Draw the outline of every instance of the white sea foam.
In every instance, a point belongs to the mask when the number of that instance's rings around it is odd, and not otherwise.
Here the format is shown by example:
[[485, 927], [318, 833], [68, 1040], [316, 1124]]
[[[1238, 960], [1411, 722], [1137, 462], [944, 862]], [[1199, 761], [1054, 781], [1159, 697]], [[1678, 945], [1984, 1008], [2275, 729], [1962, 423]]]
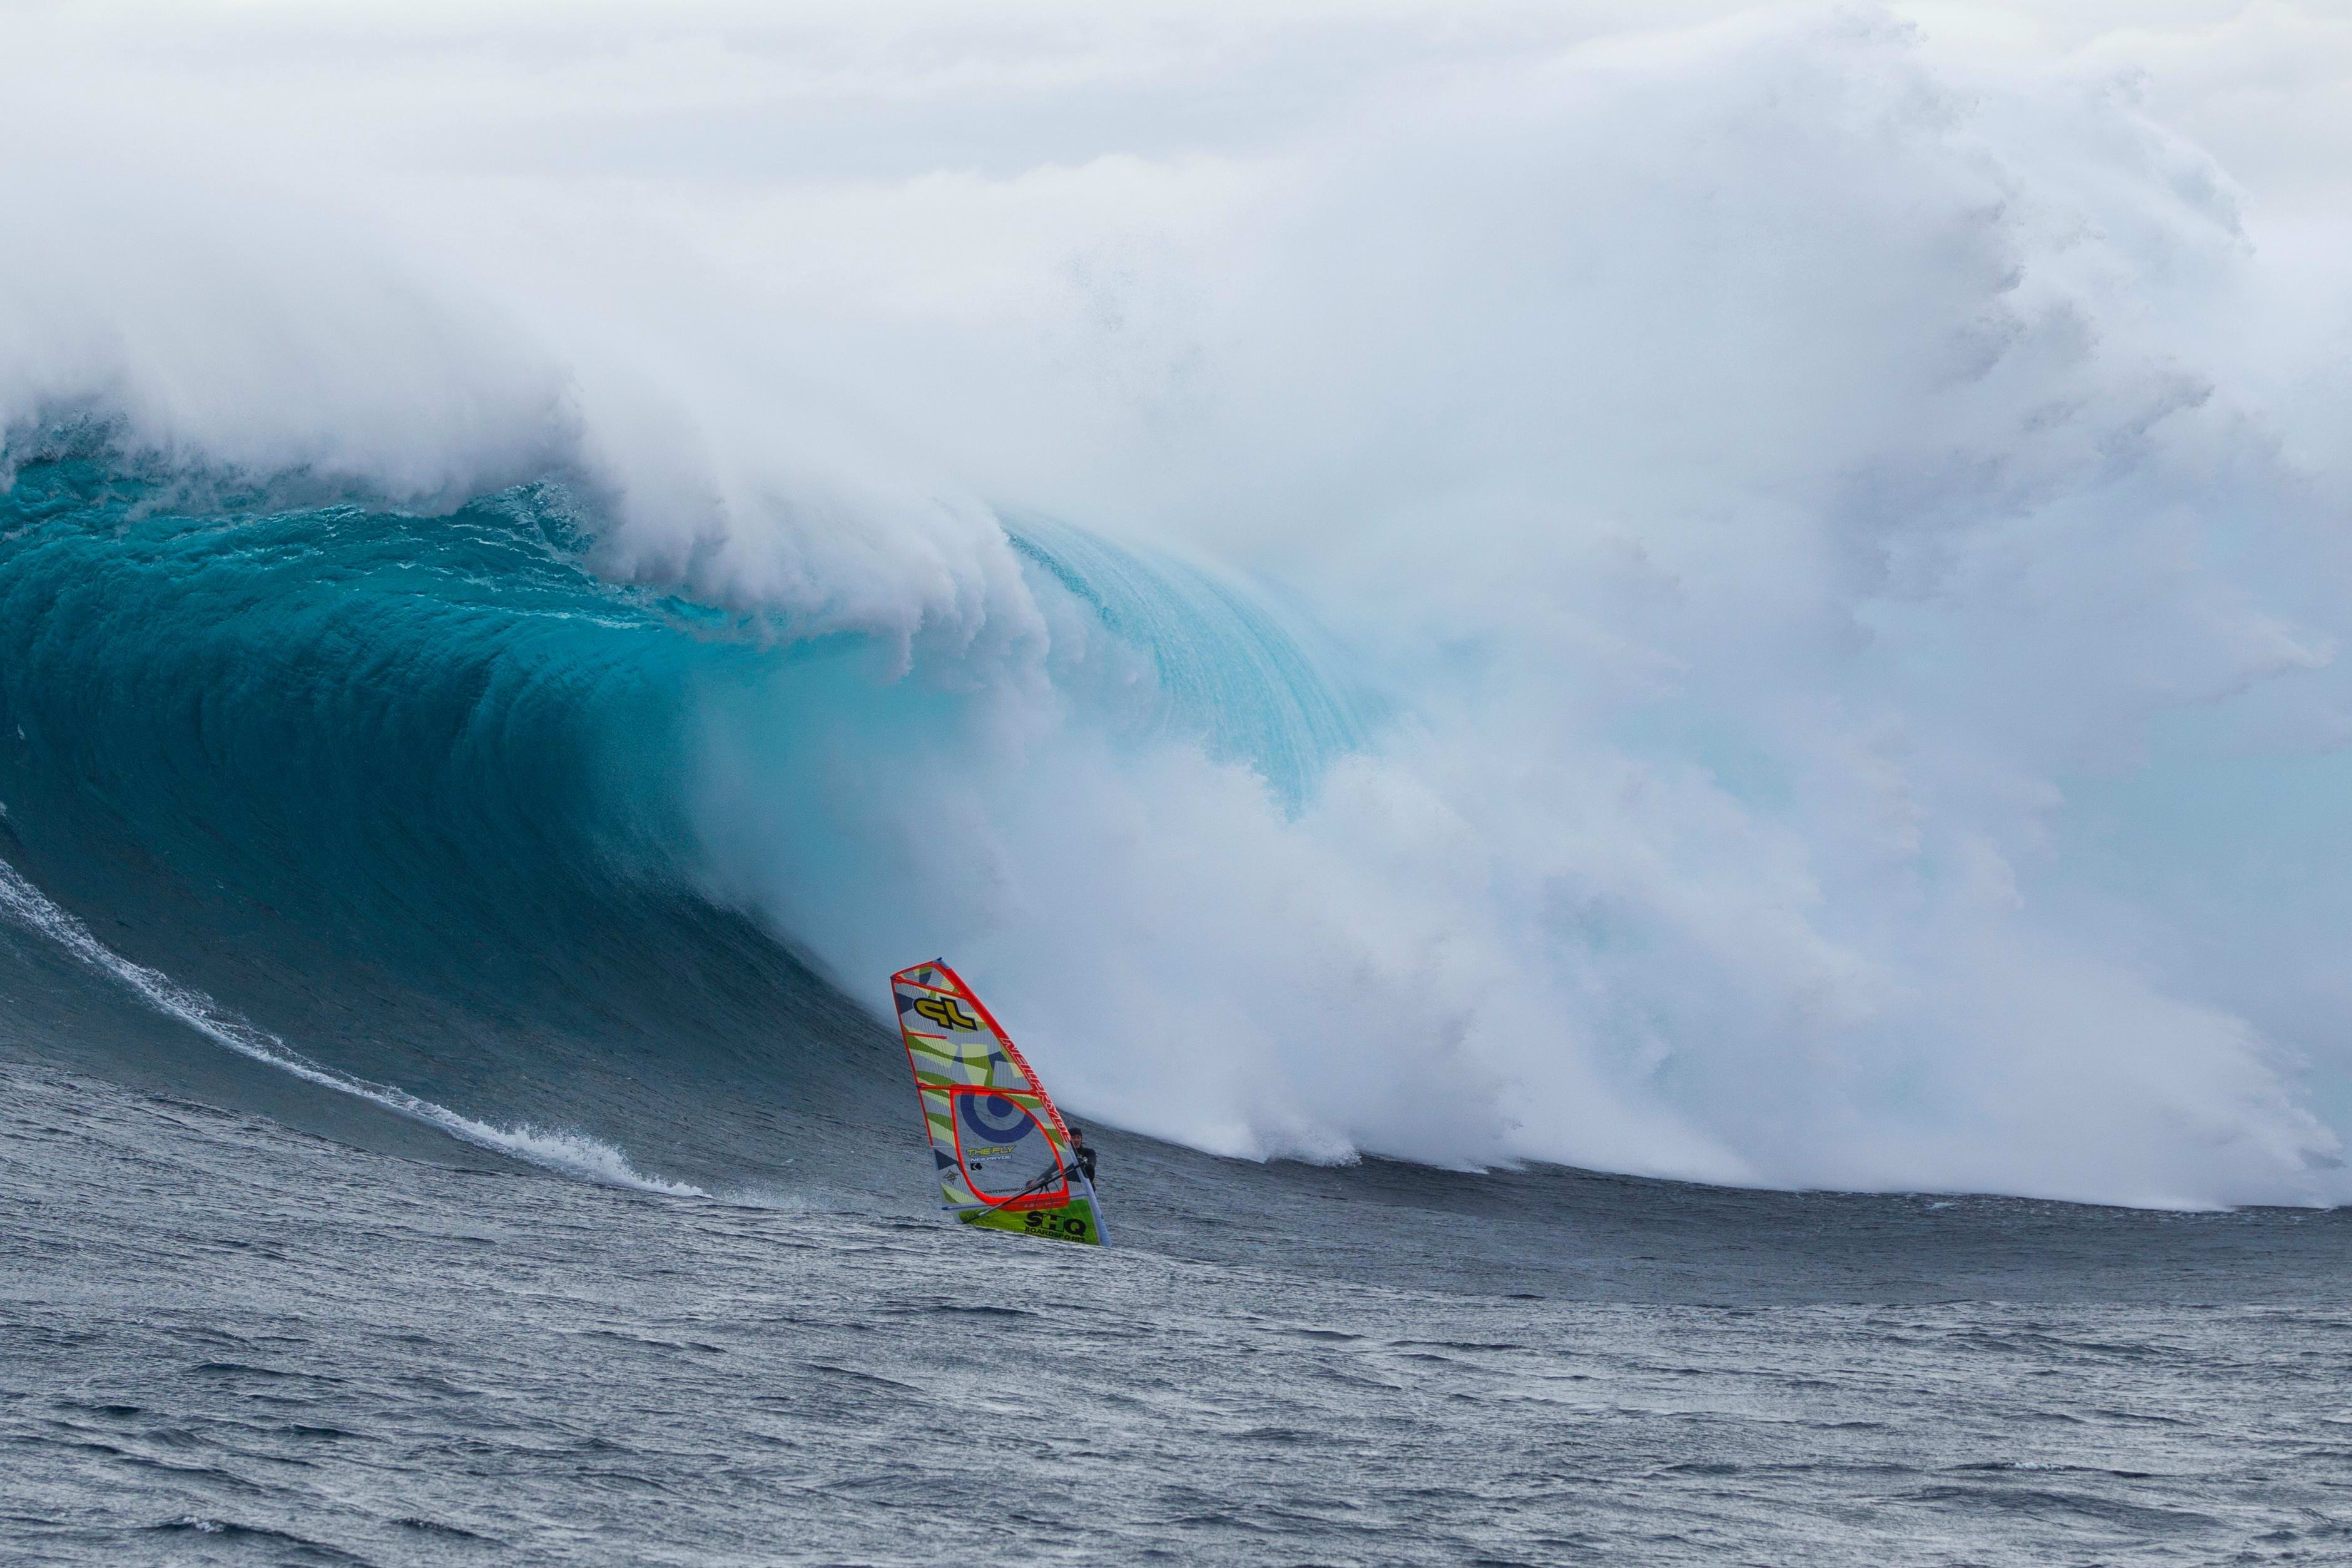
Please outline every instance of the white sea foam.
[[[264, 467], [299, 462], [440, 498], [558, 462], [591, 477], [611, 513], [602, 569], [868, 639], [837, 680], [710, 700], [696, 797], [714, 889], [759, 909], [853, 983], [951, 948], [1080, 1106], [1233, 1153], [1549, 1159], [1769, 1184], [1989, 1189], [2136, 1202], [2337, 1201], [2352, 1109], [2352, 1011], [2334, 940], [2352, 916], [2340, 863], [2352, 786], [2344, 428], [2352, 405], [2352, 26], [2315, 7], [2182, 0], [2163, 27], [2095, 5], [1815, 8], [1480, 6], [1087, 8], [698, 11], [728, 26], [356, 7], [295, 24], [276, 12], [41, 13], [2, 23], [45, 68], [0, 102], [8, 210], [40, 215], [39, 242], [0, 253], [0, 421], [92, 400], [156, 443]], [[1143, 670], [1006, 548], [992, 504], [1025, 506], [1272, 576], [1352, 642], [1401, 717], [1294, 812], [1238, 764], [1127, 723]]]
[[677, 1196], [705, 1196], [701, 1189], [640, 1173], [620, 1150], [583, 1133], [524, 1126], [503, 1127], [483, 1122], [394, 1087], [370, 1082], [312, 1061], [270, 1033], [241, 1019], [202, 993], [124, 957], [96, 938], [84, 923], [57, 905], [5, 860], [0, 860], [0, 913], [122, 984], [152, 1007], [226, 1047], [307, 1081], [432, 1126], [463, 1142], [556, 1172], [610, 1185]]

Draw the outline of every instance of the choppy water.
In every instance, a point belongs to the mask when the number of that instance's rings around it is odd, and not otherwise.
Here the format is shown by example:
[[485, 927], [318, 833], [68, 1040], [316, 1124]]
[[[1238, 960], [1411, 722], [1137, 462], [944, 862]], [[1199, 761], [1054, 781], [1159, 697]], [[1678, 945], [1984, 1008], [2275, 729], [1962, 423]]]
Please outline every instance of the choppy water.
[[[275, 1122], [42, 1065], [0, 1075], [0, 1541], [21, 1561], [223, 1563], [1199, 1561], [1246, 1563], [2326, 1562], [2352, 1553], [2352, 1326], [2339, 1263], [2352, 1229], [2336, 1215], [2144, 1215], [2032, 1205], [1771, 1197], [1555, 1175], [1471, 1179], [1381, 1166], [1338, 1172], [1229, 1165], [1108, 1137], [1110, 1172], [1187, 1167], [1167, 1210], [1129, 1203], [1123, 1247], [1097, 1252], [959, 1232], [919, 1212], [662, 1197], [519, 1168], [467, 1168], [357, 1149]], [[1521, 1266], [1457, 1240], [1497, 1208], [1547, 1230], [1550, 1245]], [[1246, 1224], [1213, 1228], [1184, 1206], [1220, 1188], [1245, 1200]]]

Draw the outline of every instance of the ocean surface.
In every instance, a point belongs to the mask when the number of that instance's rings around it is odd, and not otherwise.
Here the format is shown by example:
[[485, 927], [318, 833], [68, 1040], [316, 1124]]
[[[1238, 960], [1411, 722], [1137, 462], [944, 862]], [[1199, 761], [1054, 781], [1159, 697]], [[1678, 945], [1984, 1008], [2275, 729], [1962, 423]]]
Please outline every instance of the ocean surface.
[[1777, 1196], [1547, 1173], [1480, 1179], [1380, 1164], [1339, 1171], [1213, 1162], [1104, 1132], [1121, 1246], [1096, 1251], [957, 1231], [912, 1199], [923, 1167], [909, 1127], [877, 1125], [806, 1188], [734, 1196], [664, 1196], [423, 1149], [369, 1148], [254, 1112], [111, 1081], [12, 1038], [0, 1121], [0, 1437], [8, 1481], [0, 1522], [7, 1561], [67, 1563], [961, 1563], [990, 1561], [1303, 1563], [2330, 1563], [2352, 1551], [2352, 1419], [2343, 1402], [2352, 1324], [2341, 1286], [2347, 1226], [2337, 1214], [2145, 1215], [2009, 1201]]
[[[901, 1053], [879, 1020], [887, 972], [846, 978], [711, 880], [692, 811], [665, 786], [695, 753], [688, 696], [740, 706], [764, 693], [811, 723], [865, 702], [827, 652], [708, 606], [605, 583], [560, 485], [521, 486], [436, 515], [127, 467], [69, 439], [18, 468], [0, 521], [0, 1560], [57, 1563], [2326, 1563], [2352, 1559], [2352, 1215], [2335, 1208], [2139, 1211], [2003, 1197], [1761, 1192], [1564, 1170], [1228, 1159], [1090, 1121], [1116, 1246], [1097, 1251], [962, 1231], [940, 1216]], [[1161, 647], [1162, 723], [1194, 707], [1230, 716], [1202, 744], [1255, 758], [1275, 791], [1302, 792], [1362, 713], [1268, 612], [1229, 601], [1225, 663], [1192, 668]], [[1181, 594], [1109, 547], [1039, 532], [1023, 559], [1149, 650], [1155, 605]]]

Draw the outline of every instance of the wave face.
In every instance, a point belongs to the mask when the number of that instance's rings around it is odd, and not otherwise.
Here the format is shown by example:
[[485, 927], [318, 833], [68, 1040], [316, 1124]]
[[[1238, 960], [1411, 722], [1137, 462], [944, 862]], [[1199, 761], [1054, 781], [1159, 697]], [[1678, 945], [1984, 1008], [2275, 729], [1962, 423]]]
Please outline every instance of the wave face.
[[[307, 1063], [493, 1124], [575, 1129], [681, 1181], [777, 1177], [810, 1140], [894, 1137], [905, 1107], [869, 992], [910, 959], [952, 954], [1078, 1111], [1222, 1154], [1484, 1164], [1529, 1159], [1735, 1184], [1990, 1191], [2139, 1204], [2341, 1203], [2352, 1072], [2337, 955], [2352, 696], [2341, 424], [2352, 322], [2339, 162], [2295, 163], [2243, 119], [2330, 101], [2344, 30], [2279, 8], [2226, 28], [2232, 58], [2298, 62], [2287, 102], [2249, 110], [2197, 37], [2135, 34], [2077, 55], [1949, 45], [1871, 15], [1769, 16], [1597, 40], [1559, 17], [1495, 26], [1301, 17], [1291, 31], [1215, 33], [1192, 66], [1087, 33], [958, 34], [940, 63], [849, 19], [707, 39], [751, 80], [831, 60], [814, 96], [667, 97], [658, 40], [604, 34], [578, 46], [609, 68], [509, 79], [550, 40], [511, 16], [499, 50], [355, 12], [303, 44], [349, 116], [299, 160], [184, 108], [224, 85], [292, 116], [309, 100], [235, 49], [120, 55], [69, 16], [28, 23], [54, 79], [0, 106], [0, 131], [58, 151], [0, 173], [0, 204], [45, 216], [41, 243], [0, 253], [0, 858], [121, 963], [217, 1000]], [[427, 100], [469, 125], [463, 157], [406, 132]], [[1071, 53], [1015, 82], [977, 66], [1008, 47]], [[1186, 95], [1214, 90], [1233, 142], [1202, 144]], [[871, 129], [848, 163], [822, 155], [832, 114]], [[1354, 85], [1289, 90], [1340, 57]]]
[[[689, 844], [668, 773], [681, 750], [684, 692], [738, 652], [658, 605], [605, 587], [577, 564], [574, 526], [551, 489], [513, 489], [427, 521], [350, 504], [305, 504], [111, 461], [102, 444], [21, 465], [0, 514], [0, 616], [9, 648], [0, 678], [0, 846], [52, 896], [88, 916], [105, 942], [47, 904], [16, 913], [218, 1044], [407, 1108], [444, 1101], [509, 1121], [601, 1127], [643, 1144], [645, 1077], [694, 1076], [666, 1089], [694, 1106], [733, 1079], [780, 1110], [831, 1092], [821, 1059], [781, 1083], [762, 1057], [846, 1010], [790, 952], [694, 896], [677, 858]], [[278, 1034], [218, 1011], [217, 996]]]
[[[853, 801], [903, 767], [956, 770], [993, 707], [895, 666], [902, 649], [608, 583], [590, 569], [595, 542], [567, 488], [550, 479], [422, 516], [362, 498], [326, 503], [301, 476], [258, 485], [127, 457], [106, 429], [70, 428], [26, 445], [1, 507], [0, 846], [51, 895], [103, 924], [112, 945], [11, 870], [10, 916], [217, 1044], [499, 1147], [492, 1130], [439, 1102], [526, 1124], [589, 1125], [645, 1148], [652, 1094], [691, 1132], [652, 1141], [672, 1161], [709, 1170], [713, 1142], [749, 1158], [774, 1126], [722, 1127], [729, 1091], [763, 1109], [873, 1126], [901, 1107], [895, 1043], [844, 996], [872, 967], [821, 973], [856, 907], [878, 943], [933, 938], [969, 917], [908, 919], [903, 881], [860, 897], [886, 847], [859, 841]], [[1309, 653], [1238, 585], [1039, 522], [1012, 542], [1059, 612], [1123, 636], [1104, 665], [1103, 734], [1143, 749], [1171, 744], [1292, 810], [1362, 728], [1349, 700], [1320, 685]], [[746, 918], [761, 894], [807, 898], [815, 944]], [[943, 834], [923, 853], [970, 854]], [[222, 1012], [217, 996], [282, 1033]]]

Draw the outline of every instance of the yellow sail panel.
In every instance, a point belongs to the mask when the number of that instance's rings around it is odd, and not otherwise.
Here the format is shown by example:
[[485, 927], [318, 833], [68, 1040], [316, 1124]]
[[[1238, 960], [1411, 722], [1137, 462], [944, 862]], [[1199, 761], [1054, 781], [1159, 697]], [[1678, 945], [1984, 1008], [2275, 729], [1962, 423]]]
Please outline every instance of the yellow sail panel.
[[1066, 1125], [1034, 1072], [971, 988], [941, 960], [904, 969], [892, 977], [895, 1007], [946, 1205], [968, 1224], [1099, 1245], [1102, 1239], [1100, 1209], [1090, 1184], [1079, 1174]]

